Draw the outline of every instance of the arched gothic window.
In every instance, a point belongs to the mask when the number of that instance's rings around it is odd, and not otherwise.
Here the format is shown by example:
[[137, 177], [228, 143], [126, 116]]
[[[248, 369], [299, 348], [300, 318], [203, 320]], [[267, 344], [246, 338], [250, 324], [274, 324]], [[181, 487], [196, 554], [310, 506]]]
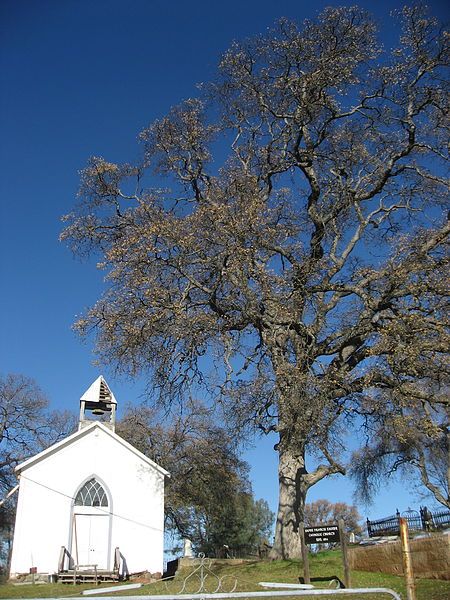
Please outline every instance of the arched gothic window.
[[77, 494], [75, 500], [75, 506], [83, 506], [106, 507], [108, 506], [108, 499], [105, 491], [101, 484], [94, 478], [92, 478], [84, 484]]

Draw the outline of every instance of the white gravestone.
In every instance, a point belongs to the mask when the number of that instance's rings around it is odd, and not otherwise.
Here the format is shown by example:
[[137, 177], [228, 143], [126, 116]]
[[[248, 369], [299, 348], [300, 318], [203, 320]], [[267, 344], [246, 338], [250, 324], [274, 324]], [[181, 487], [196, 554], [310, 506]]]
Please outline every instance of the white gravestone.
[[183, 557], [186, 558], [193, 558], [194, 554], [192, 548], [192, 544], [191, 540], [187, 538], [183, 540], [183, 546], [184, 544], [183, 551]]

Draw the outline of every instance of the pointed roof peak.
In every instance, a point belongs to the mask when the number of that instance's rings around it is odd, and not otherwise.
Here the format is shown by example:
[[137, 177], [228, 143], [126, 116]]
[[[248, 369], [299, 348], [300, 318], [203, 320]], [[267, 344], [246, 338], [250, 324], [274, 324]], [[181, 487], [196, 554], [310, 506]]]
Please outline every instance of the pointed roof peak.
[[84, 401], [90, 403], [106, 402], [110, 404], [118, 404], [113, 394], [106, 381], [101, 374], [91, 385], [84, 393], [80, 399], [80, 401]]

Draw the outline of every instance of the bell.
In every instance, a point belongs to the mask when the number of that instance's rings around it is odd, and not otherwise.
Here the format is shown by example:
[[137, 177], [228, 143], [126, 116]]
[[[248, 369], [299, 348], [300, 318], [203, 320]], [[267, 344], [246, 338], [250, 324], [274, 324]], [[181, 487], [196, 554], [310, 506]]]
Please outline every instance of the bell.
[[105, 411], [101, 408], [100, 407], [93, 409], [92, 412], [93, 415], [99, 416], [103, 415]]

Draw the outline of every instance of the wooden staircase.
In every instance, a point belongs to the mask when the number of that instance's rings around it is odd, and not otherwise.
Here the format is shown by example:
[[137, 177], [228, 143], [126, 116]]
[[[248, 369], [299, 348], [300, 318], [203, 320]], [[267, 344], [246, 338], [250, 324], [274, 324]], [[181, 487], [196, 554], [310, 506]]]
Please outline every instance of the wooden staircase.
[[[75, 584], [84, 583], [93, 583], [98, 584], [104, 582], [116, 582], [120, 580], [120, 553], [119, 548], [115, 548], [114, 559], [114, 567], [112, 571], [97, 568], [96, 564], [88, 565], [70, 565], [72, 558], [67, 550], [64, 546], [61, 548], [60, 557], [58, 565], [58, 582]], [[68, 559], [68, 567], [65, 569], [66, 559]]]

